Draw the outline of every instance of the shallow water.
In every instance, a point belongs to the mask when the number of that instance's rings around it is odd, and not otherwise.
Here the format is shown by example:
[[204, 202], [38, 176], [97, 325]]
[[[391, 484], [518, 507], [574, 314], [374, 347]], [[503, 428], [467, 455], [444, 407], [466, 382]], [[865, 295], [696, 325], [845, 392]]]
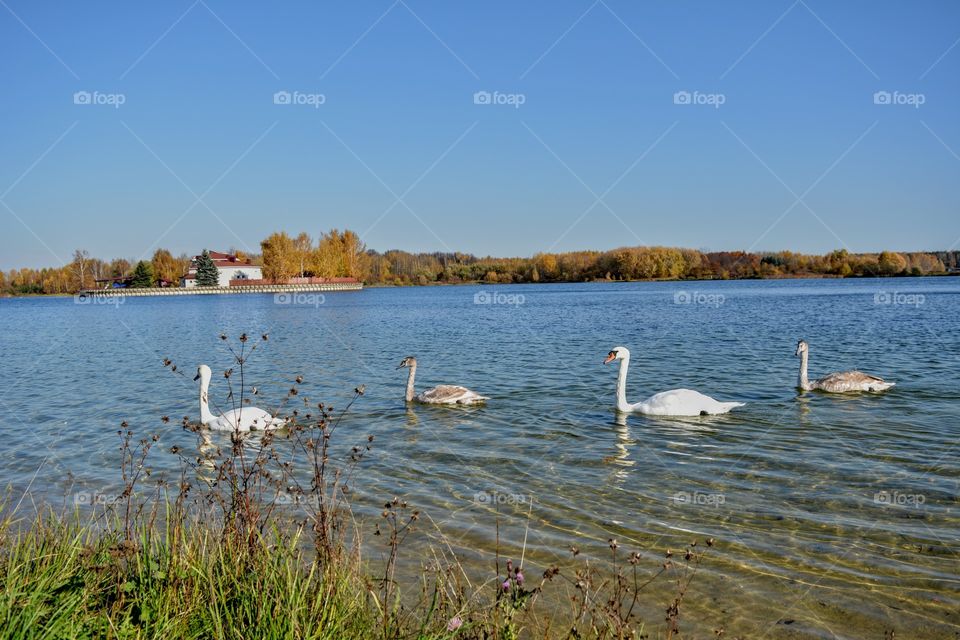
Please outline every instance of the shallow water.
[[[642, 550], [654, 571], [664, 551], [694, 539], [715, 538], [688, 602], [704, 635], [718, 626], [753, 637], [880, 637], [895, 628], [899, 637], [951, 638], [960, 632], [960, 467], [958, 463], [960, 278], [585, 284], [376, 289], [279, 302], [272, 296], [130, 298], [119, 304], [75, 304], [72, 298], [0, 299], [0, 360], [3, 364], [0, 485], [11, 487], [10, 503], [21, 505], [117, 491], [119, 422], [162, 433], [164, 447], [194, 443], [177, 425], [179, 416], [196, 416], [196, 388], [190, 380], [198, 362], [221, 371], [232, 364], [218, 334], [269, 333], [270, 339], [251, 360], [248, 377], [272, 403], [279, 402], [295, 375], [304, 374], [303, 395], [343, 407], [359, 383], [367, 390], [344, 420], [343, 430], [360, 440], [372, 433], [376, 445], [353, 484], [355, 513], [375, 517], [385, 497], [400, 495], [429, 515], [468, 566], [490, 573], [499, 524], [500, 554], [518, 558], [525, 540], [528, 576], [552, 561], [568, 562], [571, 543], [595, 557], [608, 557], [607, 540], [615, 537], [625, 551]], [[627, 398], [634, 401], [668, 388], [685, 387], [748, 405], [719, 418], [659, 419], [613, 412], [615, 369], [600, 362], [618, 344], [633, 351]], [[809, 342], [811, 376], [854, 367], [898, 382], [884, 395], [797, 394], [794, 347], [801, 336]], [[418, 388], [439, 383], [462, 384], [492, 397], [487, 406], [475, 408], [406, 407], [402, 400], [406, 372], [394, 369], [405, 355], [418, 356]], [[644, 611], [657, 623], [670, 596], [666, 591]], [[176, 469], [174, 457], [160, 453], [152, 460], [155, 471]], [[159, 363], [166, 356], [185, 367], [190, 376], [174, 376]], [[223, 381], [215, 375], [212, 395], [226, 405]], [[436, 542], [441, 535], [428, 526], [424, 534]]]

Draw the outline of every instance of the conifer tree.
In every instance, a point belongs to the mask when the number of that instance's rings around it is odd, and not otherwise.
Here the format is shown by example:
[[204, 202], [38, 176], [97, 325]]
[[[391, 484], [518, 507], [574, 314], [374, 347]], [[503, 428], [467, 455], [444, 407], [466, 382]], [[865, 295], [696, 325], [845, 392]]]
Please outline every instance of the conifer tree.
[[219, 286], [219, 273], [206, 248], [197, 259], [196, 282], [196, 286]]
[[151, 263], [140, 260], [137, 264], [133, 272], [130, 286], [133, 288], [147, 288], [153, 286], [154, 273]]

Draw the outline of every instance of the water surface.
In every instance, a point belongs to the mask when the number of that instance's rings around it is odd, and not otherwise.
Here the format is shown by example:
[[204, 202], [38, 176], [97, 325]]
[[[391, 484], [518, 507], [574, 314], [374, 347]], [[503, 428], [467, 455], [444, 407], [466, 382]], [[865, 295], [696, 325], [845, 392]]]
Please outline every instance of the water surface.
[[[695, 539], [715, 538], [686, 609], [702, 636], [718, 626], [753, 637], [880, 637], [891, 628], [901, 637], [950, 638], [960, 632], [960, 465], [956, 462], [960, 391], [957, 374], [960, 349], [960, 278], [541, 285], [375, 289], [279, 303], [271, 296], [132, 298], [115, 305], [77, 304], [70, 298], [0, 299], [0, 360], [3, 364], [0, 485], [10, 486], [12, 504], [69, 498], [79, 490], [108, 495], [118, 484], [118, 423], [161, 433], [164, 447], [193, 444], [176, 419], [197, 414], [196, 386], [189, 380], [199, 362], [221, 371], [232, 364], [218, 334], [270, 333], [247, 371], [268, 406], [280, 400], [295, 376], [304, 375], [303, 395], [340, 407], [360, 383], [367, 388], [342, 425], [358, 442], [371, 433], [376, 445], [353, 484], [357, 516], [375, 518], [385, 497], [400, 495], [429, 515], [442, 533], [425, 526], [423, 540], [450, 544], [479, 576], [490, 572], [499, 527], [500, 554], [518, 558], [525, 541], [528, 576], [552, 562], [570, 563], [569, 545], [606, 558], [608, 538], [616, 538], [624, 550], [641, 550], [654, 571], [665, 551]], [[618, 415], [613, 411], [616, 370], [600, 362], [618, 344], [632, 349], [627, 399], [635, 402], [657, 391], [683, 386], [748, 405], [727, 416], [678, 420]], [[898, 386], [883, 395], [796, 394], [796, 339], [809, 341], [811, 376], [854, 367], [894, 380]], [[406, 407], [402, 399], [406, 372], [394, 368], [408, 354], [419, 358], [418, 386], [459, 383], [492, 397], [486, 408]], [[643, 613], [657, 623], [671, 595], [654, 593]], [[152, 462], [156, 472], [176, 469], [172, 455], [159, 453]], [[173, 375], [159, 363], [166, 356], [190, 370], [188, 377]], [[215, 375], [212, 396], [225, 403], [223, 381]]]

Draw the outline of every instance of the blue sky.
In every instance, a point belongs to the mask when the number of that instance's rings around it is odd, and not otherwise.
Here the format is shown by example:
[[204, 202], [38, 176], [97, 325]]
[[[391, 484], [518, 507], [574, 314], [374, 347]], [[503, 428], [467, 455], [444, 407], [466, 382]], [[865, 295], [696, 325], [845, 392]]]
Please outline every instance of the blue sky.
[[[0, 268], [57, 264], [80, 246], [99, 256], [140, 258], [162, 245], [177, 253], [232, 246], [253, 251], [272, 230], [319, 233], [332, 227], [355, 229], [373, 249], [454, 250], [500, 255], [646, 244], [712, 249], [907, 250], [956, 248], [960, 239], [960, 72], [960, 4], [953, 2], [842, 2], [775, 0], [737, 3], [585, 1], [452, 3], [419, 1], [243, 3], [207, 0], [154, 3], [1, 1], [0, 50], [4, 97], [0, 102]], [[295, 104], [275, 104], [274, 93], [287, 92]], [[475, 104], [476, 92], [489, 92], [492, 104]], [[76, 92], [102, 104], [74, 104]]]

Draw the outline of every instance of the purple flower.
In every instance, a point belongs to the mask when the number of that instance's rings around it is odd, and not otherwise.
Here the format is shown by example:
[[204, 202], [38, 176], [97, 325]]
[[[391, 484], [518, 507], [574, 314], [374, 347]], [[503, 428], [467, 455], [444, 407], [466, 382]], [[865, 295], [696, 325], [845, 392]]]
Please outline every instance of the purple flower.
[[449, 620], [447, 627], [447, 631], [451, 632], [455, 631], [461, 627], [463, 623], [461, 616], [456, 616]]
[[501, 585], [502, 590], [506, 592], [507, 591], [509, 591], [511, 586], [511, 582], [509, 578], [508, 579], [504, 581]]
[[522, 586], [524, 581], [524, 577], [521, 571], [518, 569], [515, 573], [515, 579], [518, 586]]

